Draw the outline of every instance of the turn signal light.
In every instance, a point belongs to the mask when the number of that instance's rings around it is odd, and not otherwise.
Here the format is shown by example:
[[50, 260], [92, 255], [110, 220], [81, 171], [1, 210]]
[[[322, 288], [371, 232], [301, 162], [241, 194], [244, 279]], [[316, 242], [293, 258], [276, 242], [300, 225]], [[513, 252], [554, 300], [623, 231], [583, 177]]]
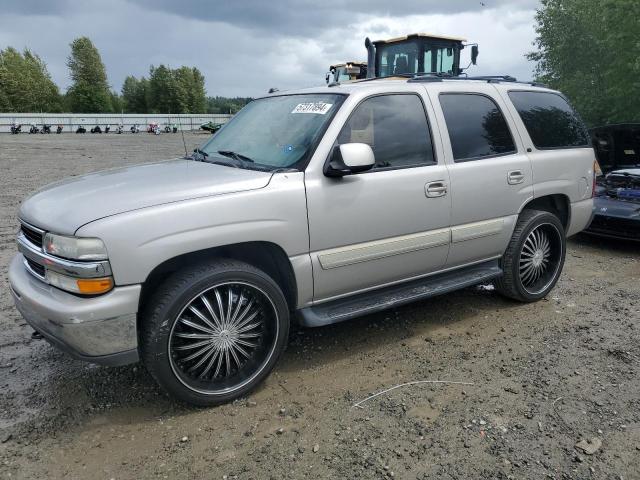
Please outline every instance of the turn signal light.
[[86, 295], [97, 295], [105, 293], [111, 290], [114, 286], [113, 277], [87, 278], [80, 278], [63, 275], [47, 269], [46, 274], [46, 280], [49, 284], [69, 292]]
[[113, 288], [113, 279], [110, 277], [104, 277], [106, 278], [84, 279], [78, 279], [76, 280], [79, 293], [84, 294], [91, 295], [95, 295], [105, 293], [109, 291]]

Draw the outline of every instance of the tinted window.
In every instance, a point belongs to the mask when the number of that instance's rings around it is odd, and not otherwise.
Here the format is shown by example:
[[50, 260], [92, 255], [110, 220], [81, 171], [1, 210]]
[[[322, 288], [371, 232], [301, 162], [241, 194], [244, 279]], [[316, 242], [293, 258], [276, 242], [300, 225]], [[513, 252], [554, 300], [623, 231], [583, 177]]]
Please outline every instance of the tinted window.
[[509, 95], [521, 118], [536, 148], [540, 149], [551, 148], [565, 148], [589, 146], [589, 138], [583, 123], [564, 98], [557, 94], [543, 92], [511, 91]]
[[514, 142], [505, 119], [495, 102], [486, 96], [471, 94], [441, 94], [440, 101], [446, 121], [455, 161], [463, 161], [511, 153], [516, 151]]
[[361, 103], [354, 111], [342, 130], [338, 138], [338, 144], [353, 143], [366, 143], [371, 146], [375, 155], [376, 163], [374, 168], [391, 168], [417, 165], [434, 164], [431, 138], [427, 120], [423, 105], [419, 97], [415, 95], [388, 95], [369, 98]]

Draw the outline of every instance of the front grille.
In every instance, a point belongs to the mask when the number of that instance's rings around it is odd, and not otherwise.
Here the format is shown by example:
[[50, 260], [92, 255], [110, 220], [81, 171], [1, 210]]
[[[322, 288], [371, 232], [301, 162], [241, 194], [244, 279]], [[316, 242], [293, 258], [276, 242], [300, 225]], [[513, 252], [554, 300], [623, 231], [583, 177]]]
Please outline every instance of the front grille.
[[635, 220], [611, 217], [600, 215], [596, 215], [588, 229], [588, 231], [605, 235], [610, 235], [632, 239], [636, 240], [640, 240], [640, 220]]
[[38, 275], [42, 277], [45, 277], [45, 267], [35, 262], [30, 259], [26, 258], [26, 261], [29, 267]]
[[21, 223], [21, 231], [26, 238], [33, 244], [39, 248], [42, 248], [43, 242], [43, 234]]

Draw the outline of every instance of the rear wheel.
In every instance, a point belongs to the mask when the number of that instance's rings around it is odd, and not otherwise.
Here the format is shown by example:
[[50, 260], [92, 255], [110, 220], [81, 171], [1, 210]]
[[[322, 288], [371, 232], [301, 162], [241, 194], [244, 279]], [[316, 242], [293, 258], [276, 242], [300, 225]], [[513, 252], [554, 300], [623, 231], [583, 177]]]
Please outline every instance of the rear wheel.
[[272, 369], [285, 346], [289, 327], [289, 312], [283, 293], [275, 282], [264, 272], [240, 261], [224, 260], [179, 272], [168, 279], [151, 300], [148, 315], [143, 319], [141, 348], [143, 361], [158, 383], [173, 396], [189, 403], [205, 406], [226, 402], [246, 394], [258, 385]]
[[566, 241], [564, 229], [559, 219], [550, 212], [535, 210], [524, 210], [520, 215], [510, 242], [503, 256], [501, 263], [504, 275], [496, 283], [498, 290], [506, 296], [520, 301], [527, 302], [535, 301], [546, 296], [555, 285], [559, 277], [563, 267], [566, 251]]

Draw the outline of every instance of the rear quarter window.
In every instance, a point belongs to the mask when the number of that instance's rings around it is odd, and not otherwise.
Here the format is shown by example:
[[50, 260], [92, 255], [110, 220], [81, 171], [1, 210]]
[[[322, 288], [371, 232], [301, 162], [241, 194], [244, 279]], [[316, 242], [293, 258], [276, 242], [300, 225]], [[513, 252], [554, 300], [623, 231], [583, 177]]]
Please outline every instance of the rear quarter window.
[[589, 135], [583, 123], [577, 114], [563, 97], [559, 94], [548, 92], [516, 91], [510, 91], [509, 96], [520, 116], [529, 134], [534, 145], [538, 149], [551, 149], [585, 147], [590, 147]]

